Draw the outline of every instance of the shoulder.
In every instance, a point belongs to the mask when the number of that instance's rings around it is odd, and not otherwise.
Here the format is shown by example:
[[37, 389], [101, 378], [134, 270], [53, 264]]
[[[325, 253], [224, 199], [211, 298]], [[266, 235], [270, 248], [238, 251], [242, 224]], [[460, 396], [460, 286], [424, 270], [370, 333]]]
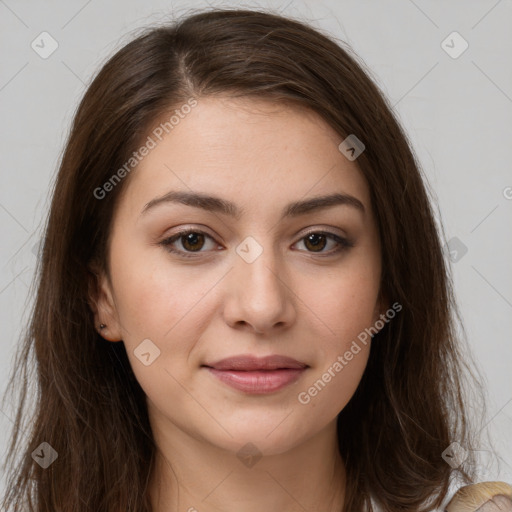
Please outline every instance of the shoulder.
[[[433, 512], [512, 512], [512, 486], [507, 483], [490, 481], [462, 486], [456, 479], [452, 479], [450, 485], [449, 490], [440, 508], [430, 511]], [[374, 512], [385, 512], [375, 504], [372, 499], [372, 507]]]
[[446, 506], [446, 512], [512, 512], [512, 486], [504, 482], [496, 482], [488, 481], [464, 486], [458, 489], [453, 497]]

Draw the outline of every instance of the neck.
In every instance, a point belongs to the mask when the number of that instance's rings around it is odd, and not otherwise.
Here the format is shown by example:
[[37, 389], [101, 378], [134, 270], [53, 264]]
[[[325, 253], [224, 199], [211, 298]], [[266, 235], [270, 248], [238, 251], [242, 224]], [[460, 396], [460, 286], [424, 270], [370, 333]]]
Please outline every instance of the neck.
[[338, 450], [335, 419], [318, 434], [289, 450], [280, 454], [251, 458], [245, 458], [202, 440], [190, 436], [176, 426], [167, 424], [165, 431], [153, 429], [157, 451], [156, 460], [150, 486], [150, 495], [155, 512], [248, 512], [302, 512], [306, 511], [341, 512], [343, 504], [345, 491], [345, 468]]

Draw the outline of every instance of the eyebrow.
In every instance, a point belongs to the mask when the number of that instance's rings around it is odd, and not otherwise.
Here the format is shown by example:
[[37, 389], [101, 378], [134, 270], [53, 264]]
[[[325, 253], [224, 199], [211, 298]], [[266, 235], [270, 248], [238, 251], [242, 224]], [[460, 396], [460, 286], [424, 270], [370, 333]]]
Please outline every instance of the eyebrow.
[[[146, 213], [158, 205], [169, 203], [178, 203], [212, 212], [216, 212], [240, 219], [244, 212], [244, 209], [240, 208], [234, 203], [222, 198], [195, 192], [175, 191], [170, 191], [164, 195], [156, 198], [148, 202], [142, 210], [141, 215]], [[363, 203], [358, 199], [351, 195], [343, 193], [334, 193], [334, 194], [312, 197], [308, 199], [289, 203], [283, 210], [281, 215], [281, 219], [289, 217], [296, 217], [316, 211], [339, 205], [344, 205], [352, 207], [364, 214], [365, 210]]]

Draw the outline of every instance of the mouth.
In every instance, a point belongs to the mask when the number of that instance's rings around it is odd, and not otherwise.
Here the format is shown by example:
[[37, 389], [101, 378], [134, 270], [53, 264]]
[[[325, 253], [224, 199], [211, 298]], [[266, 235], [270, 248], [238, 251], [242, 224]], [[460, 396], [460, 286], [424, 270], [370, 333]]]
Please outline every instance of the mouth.
[[202, 365], [217, 379], [235, 389], [251, 394], [265, 394], [280, 390], [298, 380], [309, 366], [306, 364], [286, 356], [277, 355], [260, 358], [248, 355], [227, 358], [210, 364]]

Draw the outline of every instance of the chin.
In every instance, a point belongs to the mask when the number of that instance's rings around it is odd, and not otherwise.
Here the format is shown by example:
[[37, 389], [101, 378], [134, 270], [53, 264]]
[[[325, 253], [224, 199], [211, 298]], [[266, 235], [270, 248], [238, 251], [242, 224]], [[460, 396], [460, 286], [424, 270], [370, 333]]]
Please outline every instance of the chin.
[[314, 435], [314, 432], [304, 431], [290, 421], [293, 414], [287, 419], [283, 421], [289, 413], [280, 416], [278, 420], [274, 421], [260, 421], [256, 426], [256, 420], [251, 423], [235, 424], [224, 424], [225, 429], [230, 433], [232, 437], [223, 431], [220, 436], [211, 437], [211, 431], [205, 437], [209, 442], [225, 450], [231, 451], [240, 457], [246, 454], [262, 455], [269, 456], [282, 454], [292, 449], [302, 442], [310, 436]]

